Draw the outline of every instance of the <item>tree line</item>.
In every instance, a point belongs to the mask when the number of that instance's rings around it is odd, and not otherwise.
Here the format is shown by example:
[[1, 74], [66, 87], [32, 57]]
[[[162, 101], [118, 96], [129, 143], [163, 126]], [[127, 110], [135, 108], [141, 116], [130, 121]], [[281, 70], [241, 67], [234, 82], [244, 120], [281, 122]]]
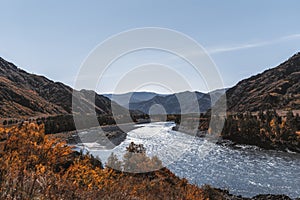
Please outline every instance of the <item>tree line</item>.
[[[25, 122], [29, 122], [29, 123], [33, 122], [39, 124], [37, 125], [43, 124], [45, 125], [44, 130], [45, 128], [45, 134], [49, 134], [72, 131], [78, 129], [84, 129], [99, 126], [111, 125], [115, 125], [116, 121], [113, 115], [109, 114], [105, 114], [101, 115], [97, 115], [95, 121], [95, 117], [90, 115], [80, 115], [80, 119], [75, 127], [74, 119], [73, 115], [57, 115], [53, 116], [35, 117], [24, 119], [5, 119], [1, 122], [4, 127], [18, 125], [16, 124], [21, 124]], [[141, 119], [146, 119], [150, 116], [147, 115], [130, 113], [130, 116], [122, 115], [117, 116], [118, 120], [118, 123], [122, 123], [137, 122]]]
[[286, 150], [286, 148], [296, 151], [300, 151], [300, 136], [296, 134], [299, 129], [300, 131], [300, 118], [299, 114], [294, 115], [292, 111], [288, 111], [285, 116], [279, 116], [275, 110], [269, 110], [265, 112], [261, 111], [256, 115], [251, 114], [253, 113], [248, 112], [244, 114], [239, 114], [229, 115], [225, 121], [224, 127], [221, 133], [222, 138], [231, 140], [237, 143], [254, 145], [265, 148], [270, 149], [277, 149]]

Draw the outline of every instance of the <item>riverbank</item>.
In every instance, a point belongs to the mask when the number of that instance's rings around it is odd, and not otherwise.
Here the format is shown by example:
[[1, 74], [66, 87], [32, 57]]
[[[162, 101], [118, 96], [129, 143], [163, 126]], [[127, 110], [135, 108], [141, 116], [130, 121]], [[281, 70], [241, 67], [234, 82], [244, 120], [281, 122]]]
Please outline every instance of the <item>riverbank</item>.
[[[290, 198], [284, 195], [268, 195], [266, 194], [262, 195], [258, 195], [254, 197], [250, 198], [234, 195], [232, 195], [229, 193], [240, 194], [233, 191], [232, 190], [229, 192], [226, 190], [217, 189], [209, 186], [200, 186], [204, 184], [203, 183], [198, 185], [208, 195], [210, 199], [239, 199], [243, 200], [254, 199], [290, 199]], [[168, 182], [173, 179], [175, 175], [171, 173], [167, 173], [166, 175], [164, 172], [165, 176], [164, 180]], [[193, 167], [186, 170], [186, 166], [189, 166], [185, 164], [184, 164], [182, 170], [179, 166], [179, 171], [183, 172], [183, 168], [186, 171], [190, 171], [195, 168]], [[162, 139], [158, 139], [157, 141], [150, 142], [154, 145], [161, 146], [158, 141], [163, 141]], [[201, 179], [205, 178], [206, 174], [203, 170], [198, 178], [202, 178]], [[195, 162], [195, 166], [197, 166], [201, 163], [209, 163], [207, 159], [205, 162], [202, 159], [201, 162]], [[142, 179], [135, 179], [137, 178], [134, 174], [133, 177], [129, 177], [131, 181], [131, 179], [133, 179], [137, 181], [139, 181]], [[151, 182], [155, 182], [156, 180], [152, 176], [148, 178]], [[235, 177], [230, 177], [233, 181], [238, 183], [239, 180], [235, 180]], [[110, 130], [114, 130], [116, 128], [114, 127], [108, 126], [110, 127], [106, 127]], [[151, 127], [150, 125], [148, 131], [143, 131], [146, 133], [151, 132]], [[201, 169], [211, 169], [211, 167], [201, 167]], [[167, 167], [174, 172], [177, 170], [173, 170], [175, 169]], [[195, 158], [188, 158], [188, 160], [195, 160]], [[123, 149], [127, 146], [121, 145], [120, 145]], [[147, 176], [144, 176], [143, 180], [147, 179]], [[189, 180], [189, 182], [195, 183], [195, 181]], [[143, 141], [140, 142], [146, 144], [148, 143], [144, 141]], [[211, 176], [215, 176], [218, 174], [214, 173], [214, 175], [209, 175]], [[280, 191], [281, 194], [285, 193], [284, 191]], [[222, 177], [226, 177], [227, 171], [226, 173]], [[214, 160], [213, 165], [217, 164]], [[188, 137], [183, 141], [185, 141], [190, 137]], [[233, 169], [233, 167], [229, 167], [229, 169]], [[267, 168], [265, 167], [261, 167], [261, 169]], [[171, 136], [175, 133], [170, 133]], [[257, 192], [257, 194], [261, 193], [262, 192]], [[154, 148], [148, 148], [149, 150]], [[224, 155], [224, 153], [223, 153], [219, 155]], [[183, 161], [179, 161], [180, 164]], [[251, 190], [251, 187], [247, 189]], [[218, 158], [217, 160], [222, 160]], [[221, 165], [224, 166], [224, 163]], [[297, 181], [294, 183], [297, 184]], [[195, 146], [197, 145], [193, 145], [191, 146]], [[257, 162], [255, 162], [256, 164], [257, 166]], [[240, 168], [244, 168], [246, 167], [242, 167]], [[253, 192], [252, 195], [248, 195], [253, 196]], [[228, 159], [227, 155], [226, 158]], [[244, 162], [248, 163], [247, 161]], [[199, 168], [198, 170], [195, 171], [199, 171]], [[195, 173], [194, 175], [191, 176], [195, 176]], [[123, 184], [119, 185], [122, 186]], [[236, 155], [236, 153], [233, 154]], [[240, 178], [243, 179], [243, 177]]]
[[[200, 118], [192, 118], [191, 121], [199, 120], [199, 125], [196, 129], [185, 124], [178, 124], [172, 129], [174, 130], [193, 135], [204, 137], [208, 131], [209, 128], [211, 132], [216, 132], [219, 136], [219, 140], [218, 144], [235, 147], [237, 145], [251, 145], [259, 147], [263, 149], [300, 153], [300, 115], [295, 115], [290, 111], [285, 113], [285, 116], [280, 115], [275, 111], [267, 111], [265, 112], [260, 112], [255, 114], [251, 113], [240, 113], [228, 115], [226, 119], [222, 130], [214, 130], [208, 126], [210, 125], [210, 119], [208, 116]], [[231, 142], [227, 142], [229, 139]]]
[[146, 124], [141, 128], [128, 133], [127, 139], [111, 151], [96, 149], [91, 150], [93, 156], [97, 156], [106, 164], [107, 158], [112, 152], [121, 158], [125, 151], [124, 150], [132, 141], [139, 144], [143, 144], [146, 149], [148, 155], [156, 155], [162, 160], [163, 164], [177, 176], [185, 178], [191, 183], [195, 184], [200, 187], [206, 184], [210, 185], [215, 188], [227, 188], [231, 194], [238, 196], [239, 195], [249, 199], [259, 194], [285, 194], [293, 198], [300, 197], [300, 189], [296, 186], [300, 184], [298, 177], [299, 177], [300, 155], [296, 154], [274, 151], [268, 151], [243, 145], [238, 148], [230, 148], [215, 144], [209, 141], [205, 138], [199, 138], [171, 130], [175, 124], [170, 122], [164, 123], [154, 123]]
[[[97, 141], [97, 143], [105, 148], [111, 149], [113, 147], [118, 145], [126, 139], [127, 135], [128, 132], [137, 128], [140, 128], [135, 126], [135, 124], [131, 123], [127, 123], [125, 124], [113, 125], [109, 125], [98, 127], [94, 127], [89, 129], [70, 131], [53, 134], [49, 135], [54, 138], [58, 138], [62, 140], [64, 140], [70, 145], [76, 145], [81, 144], [87, 142], [93, 142]], [[85, 135], [85, 134], [88, 130], [91, 134]]]
[[[241, 134], [237, 135], [232, 133], [228, 133], [224, 134], [224, 133], [219, 136], [219, 138], [216, 138], [217, 140], [216, 144], [233, 148], [240, 148], [237, 146], [244, 145], [249, 145], [261, 148], [261, 149], [270, 150], [282, 151], [285, 152], [300, 153], [300, 144], [299, 139], [295, 139], [285, 140], [278, 139], [278, 140], [274, 139], [272, 140], [261, 135], [247, 134]], [[206, 137], [207, 133], [207, 131], [191, 129], [189, 127], [179, 126], [178, 124], [172, 128], [172, 130], [181, 132], [190, 135], [200, 137]]]
[[221, 133], [222, 139], [231, 140], [232, 142], [237, 144], [254, 145], [264, 149], [271, 150], [276, 150], [288, 152], [295, 152], [300, 153], [300, 135], [297, 133], [300, 129], [300, 119], [299, 115], [294, 115], [292, 111], [287, 112], [285, 116], [281, 116], [275, 111], [267, 111], [265, 112], [261, 112], [256, 115], [250, 113], [242, 114], [230, 115], [226, 118], [223, 129]]
[[[216, 188], [212, 188], [209, 186], [203, 186], [205, 187], [201, 187], [210, 195], [208, 196], [212, 199], [224, 200], [222, 199], [230, 200], [294, 200], [293, 199], [288, 196], [283, 194], [276, 194], [278, 195], [272, 194], [261, 194], [254, 196], [250, 198], [243, 197], [239, 195], [232, 195], [228, 190], [224, 190]], [[296, 198], [295, 200], [299, 200], [300, 198]]]

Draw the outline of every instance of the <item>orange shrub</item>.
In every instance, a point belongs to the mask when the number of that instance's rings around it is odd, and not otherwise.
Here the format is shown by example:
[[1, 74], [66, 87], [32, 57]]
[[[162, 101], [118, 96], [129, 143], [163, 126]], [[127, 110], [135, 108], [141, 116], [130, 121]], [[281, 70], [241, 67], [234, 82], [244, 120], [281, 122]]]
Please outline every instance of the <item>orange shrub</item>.
[[[206, 199], [210, 197], [210, 193], [194, 185], [189, 184], [186, 179], [181, 179], [165, 168], [151, 172], [154, 167], [161, 166], [161, 161], [156, 157], [150, 158], [146, 156], [145, 151], [136, 152], [130, 151], [124, 156], [126, 161], [120, 161], [113, 155], [111, 161], [116, 164], [121, 168], [134, 163], [137, 169], [150, 170], [150, 172], [137, 174], [122, 172], [108, 167], [103, 169], [101, 163], [89, 155], [83, 155], [72, 151], [72, 147], [68, 146], [65, 142], [54, 139], [44, 135], [43, 125], [30, 124], [26, 123], [19, 126], [4, 129], [0, 127], [0, 137], [2, 142], [0, 144], [0, 199]], [[142, 145], [136, 145], [142, 150]], [[141, 163], [136, 163], [136, 161], [144, 161]]]

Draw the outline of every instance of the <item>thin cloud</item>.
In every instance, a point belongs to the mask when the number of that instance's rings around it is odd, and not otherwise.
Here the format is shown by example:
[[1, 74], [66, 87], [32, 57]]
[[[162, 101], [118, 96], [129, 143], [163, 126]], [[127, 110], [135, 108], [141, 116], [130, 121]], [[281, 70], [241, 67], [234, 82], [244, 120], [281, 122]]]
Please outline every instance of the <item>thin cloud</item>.
[[274, 44], [285, 41], [289, 40], [300, 39], [300, 34], [294, 34], [286, 36], [277, 39], [266, 41], [264, 41], [253, 43], [242, 44], [234, 46], [228, 46], [218, 47], [208, 48], [207, 50], [209, 54], [214, 54], [226, 52], [236, 51], [240, 50], [253, 48], [265, 46]]
[[288, 40], [295, 39], [299, 39], [300, 38], [300, 34], [291, 34], [293, 35], [289, 35], [282, 38], [283, 39]]

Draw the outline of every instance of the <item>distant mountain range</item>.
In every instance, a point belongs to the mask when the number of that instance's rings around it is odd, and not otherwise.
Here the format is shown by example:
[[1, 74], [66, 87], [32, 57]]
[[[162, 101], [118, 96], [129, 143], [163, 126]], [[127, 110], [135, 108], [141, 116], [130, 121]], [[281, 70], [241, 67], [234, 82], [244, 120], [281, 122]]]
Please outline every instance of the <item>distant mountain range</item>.
[[[60, 115], [71, 114], [72, 112], [72, 99], [73, 89], [59, 82], [54, 82], [43, 76], [28, 73], [23, 70], [18, 68], [13, 64], [1, 58], [0, 59], [0, 84], [1, 88], [0, 93], [0, 117], [5, 118], [14, 118], [38, 116]], [[97, 94], [93, 91], [85, 90], [75, 91], [75, 96], [74, 100], [78, 113], [91, 113], [95, 111], [99, 114], [111, 114], [111, 101], [106, 97]], [[121, 110], [125, 110], [124, 108], [113, 102], [113, 105], [117, 107]], [[91, 101], [91, 96], [95, 94], [95, 103]]]
[[[193, 92], [183, 92], [174, 94], [166, 95], [145, 92], [139, 93], [118, 94], [114, 100], [126, 107], [135, 110], [139, 110], [145, 113], [149, 113], [149, 111], [153, 106], [158, 104], [163, 106], [166, 113], [170, 114], [189, 113], [195, 112], [195, 102], [191, 101], [191, 96], [192, 94], [196, 95], [200, 112], [204, 112], [211, 108], [212, 105], [214, 105], [216, 100], [226, 92], [227, 100], [227, 110], [230, 112], [247, 112], [245, 111], [255, 112], [261, 110], [275, 109], [278, 110], [300, 110], [300, 53], [297, 53], [289, 59], [276, 67], [265, 71], [259, 74], [243, 80], [233, 87], [228, 89], [218, 90], [209, 93]], [[180, 106], [177, 97], [180, 97], [184, 103]], [[105, 96], [112, 98], [110, 94]], [[158, 109], [158, 114], [162, 111]], [[122, 100], [127, 99], [126, 103]], [[131, 98], [127, 97], [131, 95], [133, 96]], [[130, 103], [128, 103], [128, 99], [130, 99]]]
[[[210, 93], [192, 92], [188, 91], [172, 94], [159, 94], [151, 92], [136, 92], [121, 94], [114, 95], [110, 94], [103, 95], [125, 107], [131, 110], [138, 110], [144, 112], [142, 113], [150, 114], [150, 109], [154, 108], [151, 114], [183, 114], [201, 112], [206, 112], [217, 99], [225, 93], [225, 90], [217, 90]], [[163, 109], [156, 108], [154, 107], [158, 105], [162, 105]], [[212, 101], [210, 100], [212, 95], [214, 97]], [[194, 107], [198, 105], [198, 109]]]
[[235, 86], [229, 89], [226, 93], [227, 97], [228, 111], [235, 112], [243, 112], [248, 111], [253, 112], [261, 110], [273, 109], [282, 110], [300, 110], [300, 53], [297, 53], [286, 61], [274, 68], [264, 71], [264, 72], [241, 81]]
[[122, 106], [126, 108], [129, 108], [129, 102], [132, 103], [137, 103], [150, 100], [156, 96], [167, 96], [164, 94], [159, 94], [152, 92], [127, 92], [129, 93], [119, 94], [101, 94], [106, 97], [107, 97]]
[[[209, 96], [199, 92], [180, 92], [182, 93], [178, 93], [165, 96], [156, 96], [149, 100], [140, 102], [130, 103], [129, 108], [135, 110], [139, 110], [145, 113], [158, 114], [165, 114], [163, 113], [172, 114], [178, 114], [183, 113], [181, 114], [190, 113], [194, 113], [198, 110], [195, 107], [195, 105], [199, 105], [199, 109], [203, 112], [210, 108], [210, 100]], [[164, 108], [163, 109], [155, 108], [155, 106], [160, 105]], [[152, 108], [152, 112], [150, 112], [151, 107]], [[191, 96], [194, 95], [195, 97]]]
[[[95, 111], [99, 114], [112, 114], [111, 104], [120, 111], [137, 110], [147, 113], [151, 111], [155, 114], [163, 113], [161, 109], [152, 110], [153, 106], [161, 105], [167, 114], [193, 113], [198, 109], [194, 107], [198, 104], [200, 112], [205, 112], [224, 94], [225, 90], [217, 90], [210, 93], [192, 92], [187, 91], [168, 95], [149, 92], [136, 92], [114, 95], [110, 94], [100, 95], [92, 91], [87, 90], [75, 91], [70, 87], [58, 82], [54, 82], [43, 76], [28, 73], [23, 70], [16, 67], [15, 65], [0, 58], [0, 117], [5, 118], [12, 118], [36, 116], [51, 115], [59, 115], [72, 114], [72, 95], [75, 94], [74, 101], [76, 110], [78, 114], [82, 113], [87, 114]], [[249, 111], [254, 112], [260, 110], [274, 109], [281, 110], [300, 110], [300, 52], [276, 67], [268, 70], [262, 73], [241, 81], [235, 86], [226, 91], [228, 111], [233, 112], [242, 112]], [[95, 102], [92, 101], [92, 96], [95, 96]], [[180, 106], [178, 99], [182, 99]], [[196, 103], [190, 100], [195, 99]]]

